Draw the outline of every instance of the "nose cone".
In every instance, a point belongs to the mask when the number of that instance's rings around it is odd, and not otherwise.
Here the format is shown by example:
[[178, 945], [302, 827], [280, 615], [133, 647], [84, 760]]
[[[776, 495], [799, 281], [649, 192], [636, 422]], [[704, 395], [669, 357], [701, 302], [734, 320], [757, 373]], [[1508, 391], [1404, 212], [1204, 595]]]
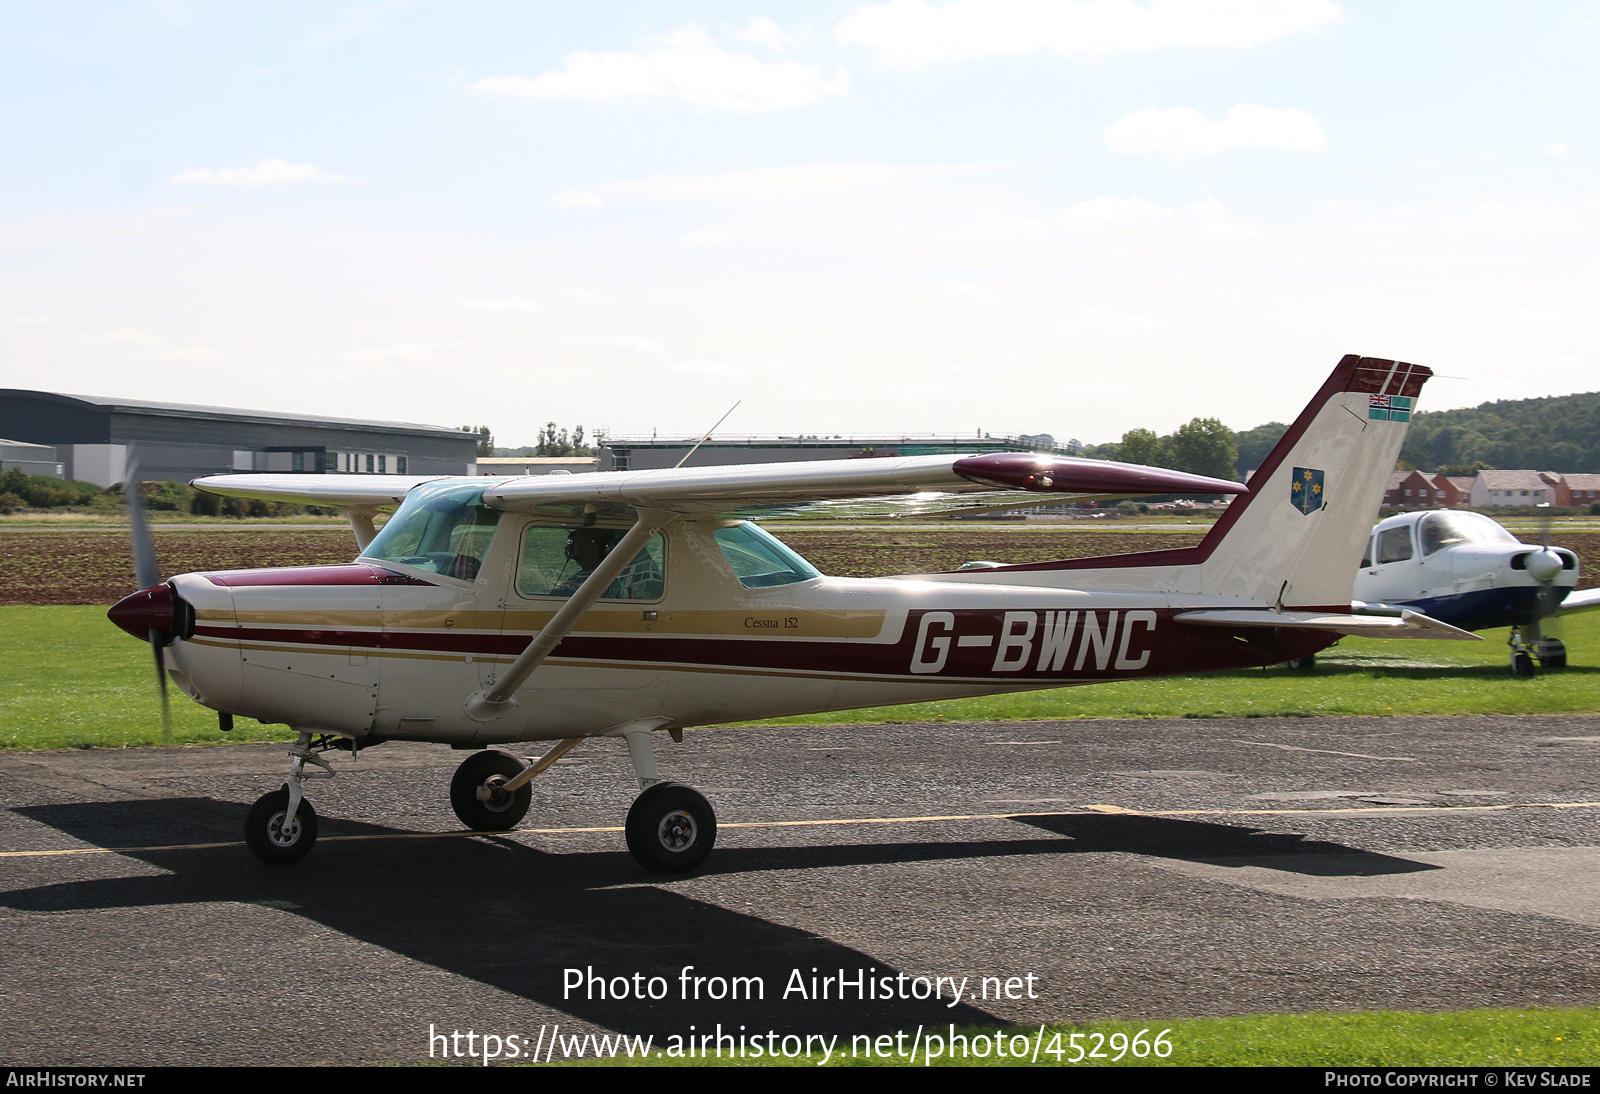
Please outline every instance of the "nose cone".
[[158, 641], [163, 645], [171, 641], [175, 627], [174, 598], [171, 588], [164, 583], [131, 594], [119, 601], [108, 610], [108, 617], [113, 623], [141, 640], [150, 640], [152, 630], [157, 631]]
[[1563, 560], [1559, 555], [1547, 548], [1529, 556], [1526, 561], [1527, 572], [1539, 582], [1551, 582], [1563, 569]]

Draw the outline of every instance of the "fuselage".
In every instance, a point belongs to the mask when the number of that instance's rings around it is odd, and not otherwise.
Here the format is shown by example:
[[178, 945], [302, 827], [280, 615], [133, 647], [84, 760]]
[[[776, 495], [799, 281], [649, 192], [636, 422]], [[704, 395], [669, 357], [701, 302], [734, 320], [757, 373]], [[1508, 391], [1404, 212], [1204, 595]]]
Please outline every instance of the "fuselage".
[[[1578, 559], [1570, 550], [1523, 544], [1488, 517], [1468, 512], [1441, 510], [1391, 516], [1377, 525], [1354, 582], [1352, 596], [1355, 601], [1404, 606], [1451, 625], [1472, 631], [1530, 623], [1552, 612], [1579, 581]], [[1549, 568], [1541, 573], [1541, 562]]]
[[549, 579], [527, 576], [549, 525], [502, 518], [468, 578], [391, 558], [362, 558], [348, 565], [185, 574], [170, 586], [193, 610], [193, 632], [165, 648], [172, 678], [194, 699], [221, 711], [364, 740], [408, 739], [472, 745], [586, 735], [645, 716], [682, 726], [1269, 664], [1323, 649], [1335, 636], [1268, 628], [1243, 635], [1173, 622], [1179, 611], [1257, 605], [1227, 597], [1056, 588], [942, 577], [861, 579], [753, 573], [748, 554], [729, 550], [730, 520], [683, 520], [669, 526], [654, 552], [654, 583], [600, 600], [536, 671], [513, 713], [486, 723], [466, 716], [465, 699], [495, 682], [563, 602]]

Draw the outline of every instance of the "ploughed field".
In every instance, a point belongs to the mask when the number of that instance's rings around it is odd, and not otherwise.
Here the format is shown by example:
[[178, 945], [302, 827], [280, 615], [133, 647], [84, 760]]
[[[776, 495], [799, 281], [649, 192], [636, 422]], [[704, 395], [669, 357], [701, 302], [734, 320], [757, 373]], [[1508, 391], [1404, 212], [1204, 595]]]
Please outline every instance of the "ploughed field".
[[[970, 527], [779, 528], [776, 534], [826, 574], [863, 577], [951, 570], [972, 559], [1016, 563], [1187, 546], [1199, 542], [1205, 527], [1168, 532], [1091, 530], [1068, 527], [999, 527], [976, 524]], [[109, 604], [134, 590], [135, 582], [126, 532], [98, 531], [0, 532], [0, 605]], [[347, 528], [301, 530], [251, 529], [154, 532], [162, 575], [201, 571], [350, 562], [356, 551]], [[1581, 559], [1581, 589], [1600, 585], [1600, 531], [1559, 534], [1555, 543], [1574, 550]]]

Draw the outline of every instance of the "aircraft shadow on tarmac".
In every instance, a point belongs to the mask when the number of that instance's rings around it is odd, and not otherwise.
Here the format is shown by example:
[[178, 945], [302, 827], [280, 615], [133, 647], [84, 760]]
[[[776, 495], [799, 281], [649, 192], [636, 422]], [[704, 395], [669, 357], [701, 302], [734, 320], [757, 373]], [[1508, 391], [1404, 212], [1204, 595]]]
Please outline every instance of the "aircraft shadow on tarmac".
[[[261, 905], [300, 915], [344, 935], [522, 997], [594, 1026], [661, 1035], [716, 1026], [846, 1034], [893, 1031], [917, 1024], [994, 1025], [1001, 1019], [975, 1006], [938, 999], [897, 1001], [783, 998], [793, 971], [893, 976], [903, 971], [873, 956], [809, 932], [695, 899], [669, 887], [672, 879], [646, 876], [624, 851], [550, 854], [503, 836], [327, 841], [293, 867], [268, 867], [237, 846], [120, 851], [168, 872], [162, 875], [70, 881], [0, 893], [0, 904], [22, 911], [88, 910], [218, 902]], [[1118, 852], [1210, 861], [1278, 855], [1319, 874], [1318, 860], [1342, 873], [1395, 873], [1431, 867], [1345, 847], [1228, 825], [1139, 816], [1063, 815], [1019, 818], [1052, 838], [720, 849], [704, 872], [715, 875], [915, 862], [975, 860], [1002, 856]], [[95, 846], [129, 847], [131, 838], [158, 845], [234, 840], [244, 807], [210, 799], [176, 798], [147, 801], [20, 806], [13, 811]], [[663, 1001], [591, 999], [563, 992], [564, 969], [592, 967], [598, 976], [664, 976], [671, 990]], [[695, 975], [760, 977], [765, 989], [761, 1000], [682, 1000], [678, 978], [682, 966], [696, 966]], [[324, 836], [404, 837], [403, 831], [353, 820], [323, 820]]]

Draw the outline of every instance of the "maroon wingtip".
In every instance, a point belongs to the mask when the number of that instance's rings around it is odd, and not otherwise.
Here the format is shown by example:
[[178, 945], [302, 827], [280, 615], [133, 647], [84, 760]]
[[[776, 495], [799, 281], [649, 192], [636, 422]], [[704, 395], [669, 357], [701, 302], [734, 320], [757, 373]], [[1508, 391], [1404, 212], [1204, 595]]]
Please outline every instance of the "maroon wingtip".
[[1165, 494], [1247, 494], [1250, 490], [1244, 484], [1166, 469], [1105, 461], [1056, 456], [1044, 453], [997, 453], [964, 458], [953, 463], [955, 472], [970, 481], [998, 488], [1061, 493], [1125, 495], [1131, 496]]

